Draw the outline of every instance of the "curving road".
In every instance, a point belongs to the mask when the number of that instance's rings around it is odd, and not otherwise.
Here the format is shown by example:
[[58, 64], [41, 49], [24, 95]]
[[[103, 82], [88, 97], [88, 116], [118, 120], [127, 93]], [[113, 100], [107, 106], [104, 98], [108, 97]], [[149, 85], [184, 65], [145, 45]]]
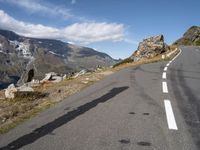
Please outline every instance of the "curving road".
[[42, 113], [7, 133], [7, 134], [0, 136], [0, 149], [13, 149], [36, 150], [48, 149], [83, 150], [196, 150], [200, 149], [200, 57], [200, 49], [193, 47], [181, 47], [182, 52], [177, 58], [170, 62], [163, 62], [148, 64], [122, 70], [110, 76], [79, 93], [70, 97], [52, 108]]

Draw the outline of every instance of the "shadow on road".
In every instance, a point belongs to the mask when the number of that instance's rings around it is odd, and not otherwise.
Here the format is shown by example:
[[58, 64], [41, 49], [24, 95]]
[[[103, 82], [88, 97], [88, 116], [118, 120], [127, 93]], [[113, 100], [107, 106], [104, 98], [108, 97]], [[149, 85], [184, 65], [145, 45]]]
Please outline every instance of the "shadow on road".
[[97, 106], [99, 103], [103, 103], [114, 97], [120, 93], [128, 89], [130, 87], [126, 86], [123, 86], [125, 87], [120, 87], [114, 88], [111, 90], [106, 94], [92, 101], [80, 106], [76, 109], [71, 111], [64, 115], [44, 125], [39, 128], [36, 129], [30, 133], [20, 137], [6, 146], [1, 148], [0, 149], [1, 150], [18, 149], [26, 145], [30, 144], [34, 142], [40, 138], [46, 135], [51, 133], [56, 129], [69, 122], [93, 108]]

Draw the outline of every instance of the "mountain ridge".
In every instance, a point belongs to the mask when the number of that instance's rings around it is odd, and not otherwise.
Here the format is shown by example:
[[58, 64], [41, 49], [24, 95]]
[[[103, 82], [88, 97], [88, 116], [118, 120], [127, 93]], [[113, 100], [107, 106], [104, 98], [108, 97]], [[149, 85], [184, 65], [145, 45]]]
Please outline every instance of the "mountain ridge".
[[[91, 48], [85, 47], [80, 46], [68, 43], [58, 40], [50, 39], [32, 38], [19, 35], [12, 31], [4, 30], [0, 29], [0, 88], [3, 83], [10, 83], [15, 79], [20, 78], [20, 84], [23, 84], [27, 79], [28, 72], [32, 69], [34, 70], [34, 79], [42, 79], [46, 73], [51, 72], [56, 72], [62, 74], [66, 74], [82, 70], [83, 69], [94, 69], [98, 66], [103, 66], [107, 67], [112, 65], [116, 63], [117, 61], [105, 53], [99, 52]], [[21, 78], [21, 74], [26, 74], [24, 78]], [[12, 77], [16, 77], [14, 79]]]
[[182, 45], [187, 46], [200, 46], [200, 27], [198, 26], [193, 26], [191, 27], [184, 33], [182, 37], [173, 43], [173, 45], [178, 45], [178, 46]]

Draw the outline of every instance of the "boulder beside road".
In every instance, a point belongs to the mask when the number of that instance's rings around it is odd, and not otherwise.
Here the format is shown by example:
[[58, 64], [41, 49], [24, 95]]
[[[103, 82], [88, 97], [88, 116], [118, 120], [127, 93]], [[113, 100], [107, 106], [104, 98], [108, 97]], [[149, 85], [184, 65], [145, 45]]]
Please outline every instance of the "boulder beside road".
[[155, 36], [148, 38], [144, 39], [141, 43], [140, 41], [138, 48], [131, 57], [135, 61], [137, 61], [142, 58], [151, 58], [163, 53], [169, 50], [169, 48], [167, 44], [165, 44], [164, 40], [164, 36], [162, 35], [157, 35], [159, 36]]
[[10, 84], [6, 90], [5, 88], [5, 97], [9, 99], [14, 99], [17, 92], [34, 92], [34, 89], [32, 87], [26, 86], [24, 85], [19, 87], [15, 87], [14, 83], [13, 85], [12, 83], [11, 86]]
[[15, 98], [15, 92], [17, 92], [17, 89], [14, 84], [9, 85], [8, 87], [5, 91], [5, 97], [11, 99]]

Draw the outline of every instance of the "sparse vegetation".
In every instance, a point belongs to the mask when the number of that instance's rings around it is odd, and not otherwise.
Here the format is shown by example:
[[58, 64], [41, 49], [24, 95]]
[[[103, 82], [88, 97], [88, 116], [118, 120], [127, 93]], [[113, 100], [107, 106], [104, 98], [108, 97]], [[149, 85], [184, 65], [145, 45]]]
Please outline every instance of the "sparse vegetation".
[[41, 99], [47, 96], [47, 94], [39, 92], [18, 92], [17, 94], [16, 92], [16, 97], [13, 99], [1, 99], [0, 102], [0, 133], [4, 133], [8, 131], [11, 127], [15, 127], [18, 123], [25, 119], [27, 119], [36, 112], [38, 111], [38, 107], [37, 109], [35, 109], [39, 104]]
[[112, 71], [102, 70], [104, 71], [99, 71], [92, 73], [87, 73], [74, 79], [70, 77], [63, 81], [59, 83], [44, 83], [40, 86], [35, 89], [35, 92], [21, 92], [16, 94], [16, 98], [12, 99], [7, 99], [3, 98], [4, 96], [4, 91], [0, 91], [0, 134], [6, 133], [7, 132], [11, 129], [15, 127], [22, 122], [30, 118], [40, 112], [61, 101], [67, 97], [80, 91], [88, 86], [89, 86], [95, 83], [95, 82], [112, 73]]

